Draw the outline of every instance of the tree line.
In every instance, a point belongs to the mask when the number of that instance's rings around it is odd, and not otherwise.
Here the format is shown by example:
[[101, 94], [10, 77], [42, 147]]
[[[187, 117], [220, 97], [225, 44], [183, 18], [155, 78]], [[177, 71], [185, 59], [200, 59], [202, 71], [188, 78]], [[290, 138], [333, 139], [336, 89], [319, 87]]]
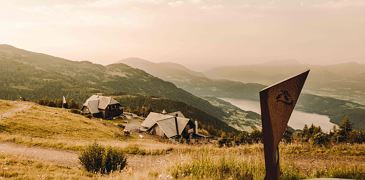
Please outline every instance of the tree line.
[[[309, 128], [306, 124], [302, 130], [295, 130], [290, 127], [284, 132], [282, 142], [287, 143], [297, 142], [304, 143], [309, 143], [315, 145], [327, 146], [328, 145], [340, 143], [352, 143], [350, 144], [359, 143], [365, 143], [365, 130], [355, 130], [351, 122], [348, 117], [344, 117], [341, 121], [338, 127], [334, 126], [329, 133], [323, 132], [320, 126], [310, 125]], [[262, 131], [256, 129], [250, 133], [245, 131], [240, 132], [238, 135], [232, 136], [222, 133], [218, 141], [218, 146], [234, 146], [244, 144], [263, 143], [263, 136]]]
[[79, 109], [80, 107], [80, 106], [77, 102], [72, 99], [68, 100], [64, 105], [63, 100], [62, 98], [57, 99], [43, 98], [36, 101], [36, 102], [41, 105], [45, 106], [54, 107], [70, 109]]

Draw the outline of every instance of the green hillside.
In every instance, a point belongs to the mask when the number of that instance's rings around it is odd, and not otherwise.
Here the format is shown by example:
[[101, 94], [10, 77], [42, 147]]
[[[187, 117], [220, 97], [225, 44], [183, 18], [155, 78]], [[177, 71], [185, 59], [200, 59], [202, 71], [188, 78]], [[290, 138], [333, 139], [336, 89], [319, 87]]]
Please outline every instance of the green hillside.
[[354, 129], [365, 129], [365, 106], [360, 104], [351, 102], [349, 101], [341, 100], [329, 97], [324, 97], [315, 95], [307, 94], [302, 94], [298, 102], [297, 109], [300, 110], [311, 113], [326, 115], [330, 117], [330, 121], [336, 124], [340, 124], [341, 120], [345, 117], [348, 117], [353, 124]]
[[[74, 99], [76, 102], [81, 103], [90, 95], [96, 93], [102, 93], [111, 95], [132, 94], [151, 96], [165, 98], [184, 103], [214, 117], [213, 121], [219, 120], [224, 118], [225, 114], [222, 110], [212, 105], [208, 102], [189, 93], [177, 87], [173, 84], [155, 77], [141, 70], [132, 68], [124, 64], [116, 64], [104, 66], [87, 62], [76, 62], [43, 54], [26, 51], [7, 45], [0, 45], [0, 98], [5, 99], [16, 99], [20, 97], [24, 97], [31, 100], [36, 100], [44, 98], [60, 98], [63, 96]], [[219, 130], [235, 131], [225, 124], [213, 127]]]

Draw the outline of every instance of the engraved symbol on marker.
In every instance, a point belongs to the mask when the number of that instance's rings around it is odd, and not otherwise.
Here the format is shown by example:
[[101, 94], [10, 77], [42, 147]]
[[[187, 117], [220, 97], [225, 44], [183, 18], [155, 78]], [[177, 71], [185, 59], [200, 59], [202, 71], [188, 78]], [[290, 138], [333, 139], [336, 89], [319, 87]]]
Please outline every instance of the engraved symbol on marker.
[[281, 90], [279, 94], [276, 97], [276, 102], [281, 102], [287, 105], [293, 105], [293, 100], [288, 91], [286, 90]]

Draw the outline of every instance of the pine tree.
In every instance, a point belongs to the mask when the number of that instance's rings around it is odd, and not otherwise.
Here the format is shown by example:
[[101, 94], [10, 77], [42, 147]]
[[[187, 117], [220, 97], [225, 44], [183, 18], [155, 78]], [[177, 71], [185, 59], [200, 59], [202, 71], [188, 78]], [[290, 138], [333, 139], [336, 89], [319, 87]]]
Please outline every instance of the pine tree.
[[306, 123], [303, 129], [302, 136], [302, 141], [303, 141], [307, 142], [309, 137], [309, 130], [307, 125]]
[[350, 133], [351, 133], [352, 129], [352, 124], [349, 119], [349, 118], [345, 116], [341, 121], [341, 122], [339, 126], [340, 127], [339, 134], [339, 141], [343, 142], [347, 141]]

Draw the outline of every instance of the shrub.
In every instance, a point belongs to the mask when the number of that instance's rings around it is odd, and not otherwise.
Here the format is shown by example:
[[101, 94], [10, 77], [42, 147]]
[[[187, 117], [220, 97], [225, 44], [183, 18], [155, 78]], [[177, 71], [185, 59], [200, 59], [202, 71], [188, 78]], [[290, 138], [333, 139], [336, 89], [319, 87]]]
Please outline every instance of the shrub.
[[330, 141], [330, 139], [328, 135], [324, 133], [320, 132], [318, 133], [316, 133], [313, 137], [313, 144], [318, 145], [327, 145]]
[[89, 146], [80, 154], [79, 159], [81, 163], [87, 171], [95, 173], [109, 173], [112, 171], [119, 170], [119, 171], [123, 169], [126, 165], [126, 158], [123, 152], [119, 151], [121, 150], [114, 149], [110, 147], [106, 149], [98, 144], [94, 143], [94, 144]]
[[116, 170], [121, 171], [126, 165], [126, 158], [124, 154], [124, 153], [119, 150], [115, 149], [109, 147], [106, 151], [106, 152], [104, 160], [104, 169], [106, 173], [109, 173]]
[[105, 148], [95, 143], [93, 145], [89, 146], [83, 151], [79, 157], [79, 159], [81, 163], [85, 168], [87, 171], [95, 173], [100, 172], [103, 168], [103, 157], [105, 152]]

